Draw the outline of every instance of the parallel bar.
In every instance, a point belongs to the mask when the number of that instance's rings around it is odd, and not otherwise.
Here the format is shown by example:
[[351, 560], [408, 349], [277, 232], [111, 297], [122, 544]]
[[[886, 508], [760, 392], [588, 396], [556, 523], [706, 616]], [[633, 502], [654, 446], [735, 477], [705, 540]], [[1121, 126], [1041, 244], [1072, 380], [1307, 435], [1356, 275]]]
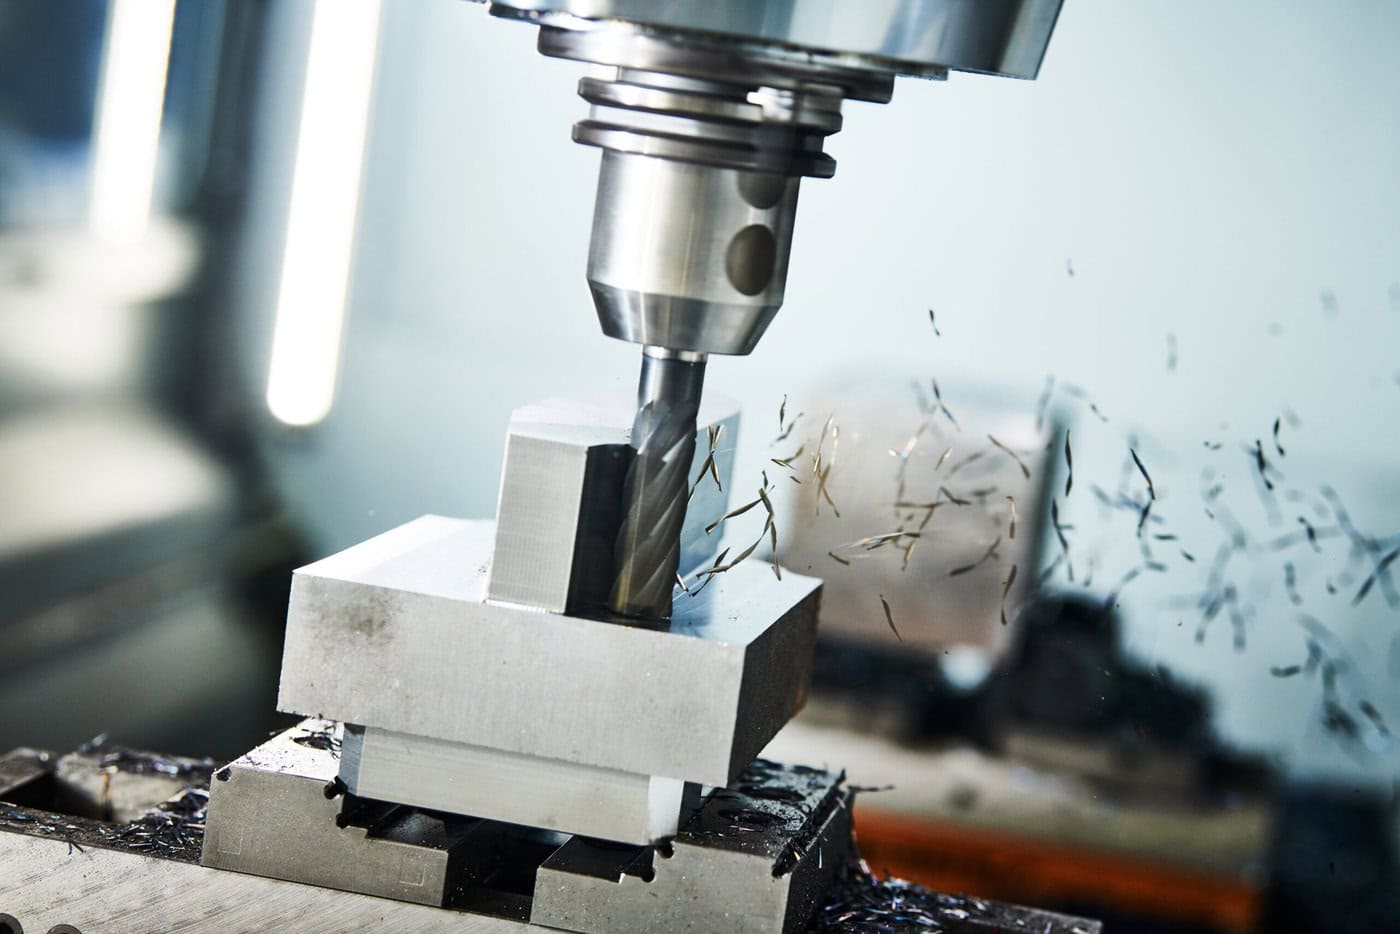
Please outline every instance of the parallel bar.
[[676, 834], [687, 786], [685, 782], [427, 738], [375, 728], [346, 725], [339, 775], [353, 795], [631, 844], [649, 844]]

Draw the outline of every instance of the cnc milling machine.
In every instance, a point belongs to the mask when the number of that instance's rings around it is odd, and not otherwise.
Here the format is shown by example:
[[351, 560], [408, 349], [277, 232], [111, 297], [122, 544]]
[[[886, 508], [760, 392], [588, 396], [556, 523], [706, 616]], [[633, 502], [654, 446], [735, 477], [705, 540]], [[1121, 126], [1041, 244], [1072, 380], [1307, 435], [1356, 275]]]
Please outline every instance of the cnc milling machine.
[[[540, 53], [595, 66], [578, 88], [590, 107], [572, 137], [602, 151], [586, 279], [604, 335], [643, 345], [636, 410], [560, 398], [523, 406], [511, 419], [495, 520], [425, 516], [297, 571], [292, 587], [277, 709], [309, 719], [210, 774], [204, 819], [176, 827], [177, 840], [113, 831], [76, 816], [55, 825], [39, 807], [0, 827], [0, 867], [28, 866], [22, 876], [0, 872], [0, 932], [51, 918], [81, 930], [246, 928], [274, 923], [299, 930], [510, 930], [530, 924], [581, 932], [658, 930], [791, 931], [807, 928], [849, 864], [853, 794], [837, 771], [760, 760], [761, 749], [804, 704], [822, 583], [755, 558], [719, 553], [713, 527], [727, 511], [738, 408], [702, 391], [708, 354], [749, 354], [782, 304], [800, 180], [834, 175], [823, 141], [841, 129], [843, 101], [889, 102], [898, 74], [943, 80], [951, 70], [1034, 79], [1058, 14], [1061, 0], [789, 0], [682, 3], [659, 0], [506, 0], [489, 4], [491, 16], [537, 27]], [[44, 755], [19, 751], [0, 762], [0, 800], [13, 801], [55, 769]], [[75, 844], [95, 854], [81, 880], [57, 858]], [[1095, 931], [1093, 923], [1037, 914], [1053, 930]]]

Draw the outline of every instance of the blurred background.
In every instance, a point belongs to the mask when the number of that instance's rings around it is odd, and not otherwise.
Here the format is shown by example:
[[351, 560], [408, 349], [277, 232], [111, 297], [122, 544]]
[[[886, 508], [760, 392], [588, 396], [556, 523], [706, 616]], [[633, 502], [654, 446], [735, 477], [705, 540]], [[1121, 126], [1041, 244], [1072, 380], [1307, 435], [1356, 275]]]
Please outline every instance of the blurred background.
[[[1038, 81], [901, 79], [889, 106], [848, 104], [835, 179], [805, 183], [784, 309], [752, 357], [712, 361], [707, 389], [741, 401], [734, 504], [767, 473], [807, 479], [813, 450], [841, 445], [825, 505], [810, 482], [782, 487], [779, 559], [828, 581], [813, 701], [769, 753], [839, 767], [867, 787], [857, 829], [871, 866], [951, 890], [1092, 914], [1125, 931], [1396, 930], [1400, 765], [1400, 560], [1400, 7], [1382, 0], [1300, 3], [1067, 0]], [[509, 411], [545, 396], [630, 395], [638, 351], [600, 336], [583, 277], [598, 153], [569, 143], [580, 68], [535, 54], [534, 34], [460, 0], [0, 0], [0, 744], [67, 749], [104, 732], [122, 744], [232, 758], [271, 731], [290, 569], [421, 515], [492, 516]], [[921, 535], [882, 549], [861, 541], [921, 525]], [[758, 531], [733, 522], [741, 546]]]

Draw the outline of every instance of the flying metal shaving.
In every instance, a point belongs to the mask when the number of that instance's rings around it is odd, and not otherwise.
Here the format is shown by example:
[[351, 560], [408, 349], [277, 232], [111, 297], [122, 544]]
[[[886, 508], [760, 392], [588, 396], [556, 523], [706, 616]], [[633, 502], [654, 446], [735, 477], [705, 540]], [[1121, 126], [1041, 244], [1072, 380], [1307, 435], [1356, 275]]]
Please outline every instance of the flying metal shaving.
[[971, 564], [956, 568], [949, 572], [949, 576], [952, 577], [967, 573], [975, 569], [992, 557], [998, 556], [997, 549], [1001, 541], [1000, 535], [991, 544], [983, 555], [978, 560]]
[[1070, 494], [1073, 482], [1073, 470], [1072, 453], [1070, 437], [1070, 432], [1067, 430], [1064, 445], [1064, 453], [1067, 469], [1067, 474], [1065, 490], [1066, 497]]
[[778, 559], [778, 538], [775, 511], [765, 489], [760, 488], [759, 495], [767, 511], [767, 519], [766, 528], [771, 537], [771, 547], [773, 554], [773, 562], [772, 566], [777, 579], [781, 581], [781, 569]]
[[1029, 468], [1020, 457], [1015, 452], [992, 435], [988, 434], [987, 436], [991, 443], [1001, 450], [1013, 459], [1022, 472], [1025, 479], [1029, 479], [1031, 474]]
[[805, 444], [799, 446], [796, 452], [786, 458], [769, 458], [773, 464], [793, 470], [793, 462], [797, 460], [805, 451]]
[[898, 641], [902, 642], [902, 638], [897, 629], [894, 622], [890, 606], [883, 594], [879, 596], [883, 608], [884, 614], [890, 629], [895, 635]]
[[737, 517], [749, 511], [760, 503], [761, 499], [756, 499], [744, 505], [736, 508], [725, 514], [710, 524], [706, 526], [705, 530], [706, 534], [710, 534], [721, 524], [728, 519]]
[[950, 467], [948, 475], [950, 479], [964, 467], [976, 462], [986, 456], [987, 452], [984, 450], [978, 450], [960, 460]]
[[955, 505], [962, 507], [972, 505], [970, 500], [960, 498], [955, 495], [945, 486], [940, 486], [939, 491], [939, 495], [945, 496], [947, 501]]
[[1132, 460], [1140, 473], [1146, 482], [1149, 499], [1154, 500], [1156, 499], [1155, 487], [1151, 478], [1141, 459], [1133, 448], [1129, 448]]
[[901, 567], [901, 572], [907, 570], [911, 556], [918, 542], [918, 536], [914, 534], [905, 549], [903, 555]]
[[702, 465], [690, 489], [689, 497], [693, 497], [700, 484], [708, 472], [713, 479], [717, 489], [722, 493], [723, 489], [717, 470], [715, 457], [718, 438], [723, 428], [723, 424], [708, 426], [708, 451], [706, 459]]

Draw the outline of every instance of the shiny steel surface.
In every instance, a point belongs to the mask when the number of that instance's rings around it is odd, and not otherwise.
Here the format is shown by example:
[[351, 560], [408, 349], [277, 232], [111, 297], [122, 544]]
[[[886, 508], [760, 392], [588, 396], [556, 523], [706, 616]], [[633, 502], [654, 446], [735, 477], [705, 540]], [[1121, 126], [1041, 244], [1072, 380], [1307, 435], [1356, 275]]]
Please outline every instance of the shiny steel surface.
[[[588, 276], [603, 331], [613, 337], [668, 348], [737, 355], [750, 352], [782, 302], [797, 190], [796, 176], [830, 177], [835, 164], [823, 151], [824, 137], [839, 130], [842, 99], [888, 102], [897, 73], [942, 77], [948, 68], [1034, 78], [1054, 27], [1062, 0], [716, 0], [702, 4], [677, 0], [500, 0], [489, 5], [493, 14], [539, 25], [539, 50], [546, 55], [611, 66], [617, 70], [583, 79], [579, 93], [593, 105], [590, 117], [574, 126], [575, 141], [605, 148], [598, 190]], [[733, 171], [791, 180], [779, 200], [748, 202], [736, 193]]]
[[638, 395], [638, 406], [630, 441], [633, 454], [623, 483], [621, 519], [613, 553], [614, 574], [608, 607], [621, 615], [651, 619], [670, 619], [681, 557], [681, 531], [685, 521], [692, 466], [696, 458], [696, 422], [703, 386], [705, 363], [702, 355], [677, 353], [650, 346], [644, 349]]
[[[631, 457], [628, 434], [637, 408], [629, 402], [585, 402], [574, 400], [549, 400], [517, 409], [510, 419], [488, 587], [488, 599], [557, 613], [607, 605], [614, 574], [613, 551], [621, 518], [623, 484]], [[685, 574], [712, 560], [718, 539], [703, 530], [727, 510], [727, 495], [711, 481], [704, 482], [690, 495], [680, 538], [680, 572]], [[703, 438], [716, 428], [727, 441], [714, 461], [724, 489], [728, 489], [739, 419], [737, 405], [712, 393], [701, 406], [698, 422]], [[687, 473], [695, 477], [709, 452], [707, 448], [697, 451]]]
[[[611, 107], [657, 114], [676, 114], [700, 118], [720, 119], [741, 124], [757, 125], [772, 117], [771, 105], [766, 107], [762, 98], [754, 99], [732, 95], [727, 97], [715, 95], [711, 84], [672, 78], [664, 81], [661, 73], [638, 71], [628, 68], [613, 81], [587, 77], [580, 80], [578, 94], [595, 106], [594, 114], [605, 113], [601, 108]], [[831, 133], [838, 131], [842, 124], [838, 98], [813, 94], [800, 100], [792, 108], [786, 122], [816, 131]]]
[[631, 844], [646, 845], [676, 834], [687, 783], [674, 779], [659, 778], [394, 732], [378, 728], [346, 725], [338, 773], [352, 794], [369, 798]]
[[337, 775], [336, 758], [326, 750], [298, 743], [295, 738], [319, 730], [339, 736], [339, 724], [307, 720], [301, 727], [287, 730], [215, 773], [210, 789], [202, 863], [207, 868], [223, 869], [422, 904], [442, 905], [450, 892], [448, 874], [453, 851], [467, 839], [459, 828], [440, 828], [436, 836], [427, 825], [397, 828], [411, 833], [396, 833], [387, 820], [375, 827], [338, 825], [344, 799], [325, 792], [327, 783]]
[[881, 103], [891, 100], [894, 75], [858, 64], [838, 64], [810, 54], [784, 54], [783, 49], [735, 41], [718, 36], [670, 34], [631, 27], [617, 23], [598, 29], [555, 28], [545, 23], [539, 34], [538, 49], [544, 55], [615, 66], [632, 71], [672, 75], [706, 83], [756, 89], [761, 87], [826, 94], [844, 98]]
[[644, 344], [709, 353], [748, 354], [782, 305], [800, 179], [772, 173], [751, 172], [606, 151], [602, 159], [587, 277], [604, 334]]
[[[575, 141], [604, 148], [587, 275], [604, 332], [613, 337], [666, 348], [729, 354], [749, 353], [782, 303], [799, 176], [830, 177], [835, 164], [823, 151], [824, 137], [839, 130], [842, 100], [889, 101], [895, 74], [943, 77], [949, 68], [1029, 78], [1038, 73], [1062, 0], [716, 0], [700, 3], [677, 0], [499, 0], [490, 4], [492, 14], [538, 25], [542, 54], [614, 67], [616, 71], [583, 79], [579, 91], [593, 109], [574, 129]], [[785, 188], [773, 201], [745, 199], [733, 173], [762, 174]]]
[[584, 77], [578, 89], [593, 109], [574, 129], [574, 140], [603, 148], [587, 276], [604, 334], [648, 345], [707, 353], [744, 354], [751, 351], [782, 303], [800, 176], [830, 177], [836, 164], [823, 150], [825, 138], [840, 129], [843, 98], [888, 101], [894, 79], [887, 74], [772, 58], [760, 50], [742, 50], [695, 37], [683, 41], [626, 29], [572, 30], [543, 28], [538, 43], [543, 54], [617, 66], [614, 74]]
[[899, 74], [923, 75], [949, 69], [1027, 78], [1036, 76], [1061, 6], [1061, 0], [708, 0], [497, 0], [490, 5], [494, 15], [523, 18], [565, 28], [584, 29], [613, 26], [613, 21], [623, 21], [653, 29], [703, 34], [813, 54], [826, 54], [873, 69]]
[[631, 772], [723, 786], [748, 763], [805, 702], [814, 642], [819, 581], [788, 572], [778, 582], [767, 562], [748, 561], [719, 576], [697, 596], [681, 595], [666, 626], [636, 625], [487, 603], [484, 596], [495, 523], [425, 517], [297, 571], [293, 579], [278, 705], [282, 711], [317, 714], [383, 729]]
[[715, 931], [772, 934], [804, 930], [845, 862], [850, 840], [852, 794], [842, 787], [843, 775], [805, 767], [787, 767], [756, 759], [729, 789], [716, 790], [673, 839], [668, 855], [650, 856], [650, 878], [635, 871], [635, 853], [604, 848], [576, 836], [542, 864], [536, 874], [531, 922], [591, 934], [640, 931]]

